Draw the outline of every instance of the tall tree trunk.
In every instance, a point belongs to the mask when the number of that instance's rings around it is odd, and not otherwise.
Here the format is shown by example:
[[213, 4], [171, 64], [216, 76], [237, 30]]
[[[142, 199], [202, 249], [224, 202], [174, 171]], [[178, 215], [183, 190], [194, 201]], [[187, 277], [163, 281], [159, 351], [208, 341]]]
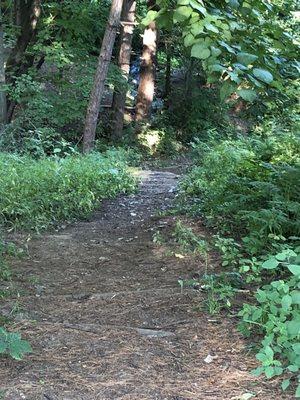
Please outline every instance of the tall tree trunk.
[[14, 25], [19, 26], [21, 26], [21, 1], [23, 0], [14, 0], [13, 18], [13, 21]]
[[[130, 67], [130, 63], [133, 33], [134, 29], [135, 18], [136, 0], [124, 0], [123, 8], [121, 17], [122, 21], [122, 26], [120, 36], [120, 46], [118, 64], [123, 74], [124, 79], [128, 82]], [[117, 142], [122, 136], [124, 121], [124, 117], [126, 101], [127, 90], [126, 88], [122, 88], [114, 93], [113, 104], [112, 138]]]
[[6, 67], [8, 75], [19, 75], [27, 70], [28, 66], [27, 60], [24, 61], [23, 57], [28, 45], [32, 42], [36, 35], [36, 31], [37, 23], [41, 13], [41, 0], [32, 0], [28, 1], [24, 0], [17, 0], [15, 3], [15, 18], [16, 22], [20, 27], [20, 33], [16, 45], [13, 49], [7, 61], [7, 67]]
[[[27, 72], [28, 68], [32, 66], [34, 61], [34, 56], [23, 57], [25, 56], [28, 45], [36, 40], [36, 29], [39, 18], [41, 14], [41, 0], [16, 0], [14, 4], [15, 8], [15, 22], [20, 28], [20, 33], [15, 46], [9, 56], [6, 65], [6, 79], [8, 83], [14, 83], [15, 77]], [[9, 122], [12, 118], [16, 103], [14, 102], [8, 102], [7, 118]]]
[[157, 36], [157, 31], [155, 22], [151, 22], [147, 27], [144, 32], [143, 39], [143, 47], [141, 59], [140, 70], [140, 79], [137, 97], [136, 106], [136, 120], [139, 124], [139, 122], [148, 120], [150, 116], [152, 103], [153, 101], [155, 85], [156, 58]]
[[112, 53], [118, 26], [119, 26], [123, 0], [112, 0], [111, 8], [109, 18], [104, 36], [98, 61], [98, 64], [90, 97], [85, 123], [83, 139], [83, 152], [86, 153], [90, 152], [94, 146], [97, 123], [99, 112], [101, 99], [103, 95], [105, 80], [107, 76], [109, 64], [111, 60]]
[[166, 53], [167, 57], [166, 61], [165, 80], [165, 84], [163, 97], [165, 101], [165, 107], [167, 108], [169, 104], [169, 101], [171, 93], [171, 49], [172, 51], [171, 45], [172, 44], [167, 41], [166, 42]]
[[4, 36], [3, 24], [2, 15], [2, 10], [0, 5], [0, 135], [1, 133], [2, 127], [6, 124], [7, 118], [7, 114], [6, 93], [4, 88], [5, 82], [5, 59]]

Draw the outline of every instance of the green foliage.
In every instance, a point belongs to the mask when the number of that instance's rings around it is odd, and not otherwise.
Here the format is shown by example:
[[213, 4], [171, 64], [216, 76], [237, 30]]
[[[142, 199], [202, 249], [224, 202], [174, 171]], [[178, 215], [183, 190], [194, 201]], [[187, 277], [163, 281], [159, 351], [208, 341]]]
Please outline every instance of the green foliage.
[[241, 245], [234, 240], [235, 239], [222, 237], [220, 235], [216, 235], [214, 238], [214, 245], [219, 251], [221, 255], [222, 261], [222, 266], [225, 267], [235, 268], [239, 259], [240, 259], [242, 255], [241, 252]]
[[173, 235], [177, 243], [182, 247], [184, 251], [198, 253], [203, 255], [207, 255], [208, 249], [208, 244], [206, 240], [196, 235], [191, 228], [184, 225], [181, 221], [177, 221], [175, 227]]
[[[228, 107], [220, 103], [216, 88], [209, 88], [202, 86], [198, 89], [199, 83], [195, 78], [191, 81], [192, 89], [190, 95], [184, 94], [184, 88], [175, 88], [170, 101], [170, 108], [165, 112], [164, 121], [157, 121], [168, 126], [176, 140], [186, 144], [195, 140], [198, 136], [202, 140], [207, 140], [212, 131], [219, 130], [223, 132], [226, 130], [230, 131], [230, 121], [227, 112]], [[168, 137], [173, 136], [168, 133]]]
[[224, 99], [237, 90], [240, 96], [247, 101], [253, 101], [256, 96], [256, 91], [266, 93], [270, 87], [283, 91], [283, 80], [288, 76], [296, 76], [298, 65], [295, 60], [298, 49], [288, 25], [284, 23], [284, 20], [292, 21], [291, 5], [286, 3], [285, 7], [259, 0], [250, 2], [228, 0], [223, 2], [211, 1], [184, 0], [173, 3], [168, 0], [158, 0], [159, 12], [150, 11], [146, 17], [147, 21], [155, 19], [158, 24], [172, 31], [173, 27], [180, 26], [184, 44], [189, 49], [191, 57], [201, 60], [203, 68], [207, 72], [209, 83], [216, 82], [220, 79], [224, 83], [221, 92], [221, 98]]
[[209, 275], [205, 275], [202, 280], [203, 282], [203, 287], [206, 291], [207, 295], [206, 301], [208, 312], [213, 315], [219, 314], [223, 309], [229, 309], [232, 305], [231, 301], [233, 297], [234, 298], [236, 290], [227, 279], [226, 274], [220, 276], [211, 274]]
[[0, 177], [0, 224], [13, 228], [42, 229], [63, 220], [85, 217], [98, 206], [100, 201], [104, 198], [111, 197], [121, 192], [132, 191], [135, 186], [133, 178], [127, 173], [125, 163], [116, 152], [110, 151], [107, 155], [93, 154], [86, 157], [82, 156], [73, 156], [62, 159], [41, 159], [36, 161], [26, 157], [21, 157], [14, 155], [0, 154], [0, 168], [3, 172]]
[[82, 56], [86, 54], [98, 50], [98, 40], [103, 36], [109, 9], [109, 2], [103, 1], [100, 5], [98, 0], [91, 1], [89, 0], [67, 0], [62, 3], [61, 2], [48, 0], [43, 3], [43, 13], [39, 27], [39, 35], [38, 40], [33, 49], [35, 52], [39, 51], [45, 54], [48, 60], [57, 63], [60, 57], [61, 62], [65, 63], [64, 53], [70, 54], [71, 58], [78, 55]]
[[55, 129], [46, 127], [28, 129], [21, 128], [19, 124], [11, 124], [7, 129], [0, 139], [0, 148], [6, 151], [15, 152], [25, 155], [29, 155], [35, 158], [41, 158], [47, 156], [54, 156], [54, 155], [62, 157], [73, 154], [77, 152], [76, 146], [74, 146], [63, 138]]
[[300, 232], [299, 218], [300, 214], [300, 205], [298, 195], [298, 187], [300, 180], [299, 158], [300, 142], [296, 135], [291, 133], [267, 137], [262, 139], [258, 137], [227, 141], [217, 144], [208, 145], [200, 142], [197, 145], [197, 155], [201, 161], [201, 165], [194, 168], [188, 176], [183, 185], [186, 194], [193, 197], [194, 203], [193, 210], [204, 212], [208, 220], [224, 232], [233, 229], [238, 231], [246, 236], [244, 245], [250, 253], [255, 253], [275, 240], [282, 241], [284, 237], [298, 236]]
[[16, 360], [21, 360], [25, 354], [32, 352], [32, 348], [28, 342], [22, 339], [20, 333], [14, 332], [7, 332], [4, 328], [0, 328], [0, 354], [6, 354]]
[[[2, 135], [0, 146], [6, 150], [32, 154], [36, 156], [53, 154], [54, 149], [60, 148], [62, 153], [70, 153], [80, 140], [90, 92], [94, 76], [96, 58], [91, 56], [88, 60], [76, 59], [70, 64], [61, 69], [54, 66], [45, 65], [42, 73], [32, 71], [17, 78], [13, 85], [8, 86], [8, 96], [17, 103], [16, 117], [12, 124], [8, 125]], [[123, 77], [118, 67], [111, 65], [107, 82], [107, 94], [114, 88], [119, 89], [125, 85]]]
[[195, 289], [205, 291], [207, 296], [205, 303], [207, 309], [210, 314], [215, 315], [219, 314], [223, 310], [228, 310], [232, 305], [232, 300], [234, 297], [236, 292], [241, 285], [242, 281], [240, 275], [236, 273], [208, 274], [206, 273], [198, 279], [179, 279], [178, 282], [180, 286], [182, 291], [186, 287], [194, 288]]
[[[193, 154], [196, 166], [192, 168], [182, 185], [183, 193], [182, 203], [186, 211], [205, 216], [207, 224], [216, 227], [219, 233], [215, 238], [215, 245], [220, 252], [223, 266], [242, 274], [243, 285], [256, 284], [255, 301], [245, 305], [239, 314], [243, 321], [240, 326], [243, 332], [249, 336], [257, 333], [261, 339], [261, 347], [256, 358], [262, 363], [255, 372], [265, 374], [267, 378], [281, 375], [283, 390], [299, 378], [299, 356], [300, 310], [299, 306], [300, 282], [299, 236], [300, 230], [300, 209], [299, 196], [300, 172], [300, 143], [297, 131], [298, 118], [292, 105], [285, 111], [283, 105], [287, 99], [280, 104], [279, 97], [275, 97], [275, 102], [267, 104], [271, 116], [264, 115], [264, 120], [255, 127], [249, 136], [220, 140], [220, 136], [208, 142], [196, 141], [193, 146]], [[218, 312], [218, 297], [214, 282], [209, 282], [208, 305], [211, 311]], [[299, 385], [295, 392], [300, 395]]]
[[253, 372], [256, 374], [264, 373], [267, 378], [271, 378], [277, 375], [281, 375], [286, 378], [282, 383], [283, 390], [290, 385], [292, 375], [298, 379], [299, 383], [297, 391], [299, 394], [300, 386], [300, 345], [299, 341], [300, 337], [300, 249], [299, 247], [294, 250], [290, 250], [284, 251], [270, 257], [262, 264], [262, 268], [269, 270], [278, 270], [279, 275], [285, 278], [278, 280], [273, 280], [257, 290], [255, 295], [256, 301], [256, 305], [245, 304], [239, 314], [244, 321], [239, 325], [243, 333], [249, 336], [254, 332], [263, 336], [260, 349], [256, 356], [262, 365]]

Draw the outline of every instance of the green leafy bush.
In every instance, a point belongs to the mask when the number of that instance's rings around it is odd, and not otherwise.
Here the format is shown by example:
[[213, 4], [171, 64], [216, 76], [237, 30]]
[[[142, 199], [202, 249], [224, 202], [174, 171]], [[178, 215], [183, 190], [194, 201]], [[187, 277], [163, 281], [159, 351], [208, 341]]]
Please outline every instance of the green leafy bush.
[[263, 139], [256, 137], [249, 139], [245, 138], [234, 141], [227, 141], [210, 145], [199, 142], [196, 146], [197, 160], [201, 165], [194, 167], [182, 185], [185, 194], [193, 200], [192, 210], [204, 213], [211, 224], [215, 225], [223, 232], [233, 230], [248, 237], [244, 244], [249, 252], [255, 253], [273, 241], [275, 237], [281, 238], [300, 235], [300, 205], [298, 195], [298, 189], [300, 181], [300, 141], [295, 134], [273, 136]]
[[123, 192], [132, 191], [136, 185], [126, 169], [125, 159], [119, 156], [117, 151], [111, 151], [105, 156], [97, 153], [86, 156], [71, 156], [64, 159], [46, 159], [34, 160], [28, 157], [22, 157], [14, 155], [0, 154], [0, 224], [14, 228], [37, 229], [37, 230], [45, 228], [60, 221], [88, 216], [92, 210], [99, 206], [99, 202], [104, 198], [111, 197]]
[[[215, 245], [221, 253], [222, 267], [241, 272], [245, 284], [256, 283], [255, 304], [251, 298], [250, 304], [245, 304], [239, 314], [242, 319], [240, 326], [242, 332], [249, 336], [253, 333], [261, 337], [261, 343], [257, 358], [262, 364], [255, 370], [256, 374], [264, 373], [267, 378], [282, 376], [282, 388], [286, 389], [289, 385], [299, 379], [300, 357], [299, 341], [300, 337], [300, 262], [299, 254], [300, 218], [299, 188], [300, 184], [300, 140], [296, 133], [295, 124], [291, 123], [286, 131], [278, 124], [263, 130], [259, 134], [234, 140], [212, 141], [211, 143], [195, 142], [193, 151], [196, 165], [190, 172], [182, 185], [184, 206], [187, 211], [204, 215], [208, 224], [213, 226], [219, 231], [215, 239]], [[209, 293], [208, 300], [215, 311], [216, 297]], [[300, 385], [295, 394], [300, 398]]]
[[16, 360], [21, 360], [26, 353], [32, 352], [32, 348], [28, 342], [22, 339], [20, 333], [14, 332], [7, 332], [4, 328], [0, 328], [0, 354], [6, 354], [15, 359]]
[[285, 250], [269, 258], [262, 264], [262, 268], [273, 272], [279, 273], [282, 279], [273, 280], [269, 283], [256, 291], [255, 297], [257, 304], [255, 305], [245, 304], [239, 314], [243, 320], [239, 327], [246, 336], [250, 336], [253, 331], [263, 336], [260, 349], [256, 356], [262, 365], [253, 372], [258, 375], [264, 373], [268, 379], [283, 374], [287, 376], [282, 383], [282, 388], [285, 389], [290, 385], [292, 375], [298, 379], [297, 397], [300, 397], [300, 247], [294, 250]]

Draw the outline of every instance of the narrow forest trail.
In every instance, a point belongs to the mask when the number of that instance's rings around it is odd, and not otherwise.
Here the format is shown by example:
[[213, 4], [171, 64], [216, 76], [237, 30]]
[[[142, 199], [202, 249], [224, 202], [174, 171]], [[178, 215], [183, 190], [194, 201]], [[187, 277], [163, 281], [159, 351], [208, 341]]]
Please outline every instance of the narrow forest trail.
[[[104, 202], [101, 208], [90, 221], [79, 222], [68, 227], [59, 233], [45, 234], [29, 242], [29, 258], [15, 261], [14, 269], [18, 274], [18, 284], [22, 289], [20, 297], [1, 305], [2, 312], [9, 314], [13, 306], [18, 321], [16, 325], [32, 344], [35, 352], [20, 362], [2, 358], [0, 362], [0, 386], [5, 400], [92, 400], [97, 399], [156, 400], [208, 400], [243, 399], [242, 395], [250, 392], [256, 394], [255, 399], [283, 398], [272, 385], [253, 378], [249, 372], [255, 364], [254, 358], [246, 352], [245, 343], [234, 327], [237, 322], [222, 317], [214, 319], [202, 309], [194, 310], [194, 306], [200, 305], [205, 295], [192, 289], [181, 292], [177, 282], [179, 277], [188, 277], [203, 267], [196, 257], [175, 258], [164, 246], [153, 243], [153, 235], [158, 229], [170, 233], [174, 226], [174, 217], [158, 217], [157, 212], [171, 207], [179, 177], [171, 172], [142, 171], [140, 189], [137, 194]], [[203, 361], [208, 355], [215, 356], [210, 364]]]

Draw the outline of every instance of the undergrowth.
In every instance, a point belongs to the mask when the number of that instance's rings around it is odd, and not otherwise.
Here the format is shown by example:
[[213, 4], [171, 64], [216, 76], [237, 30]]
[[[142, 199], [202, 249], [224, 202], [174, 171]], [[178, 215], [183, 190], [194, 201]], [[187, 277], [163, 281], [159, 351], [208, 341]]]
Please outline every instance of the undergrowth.
[[135, 187], [135, 182], [128, 172], [124, 157], [116, 151], [112, 150], [103, 155], [97, 153], [86, 156], [71, 156], [63, 159], [47, 158], [36, 160], [31, 158], [5, 154], [0, 154], [0, 168], [3, 172], [0, 176], [0, 224], [12, 229], [31, 229], [40, 230], [63, 221], [87, 217], [99, 204], [102, 199], [114, 196], [118, 194], [132, 191]]
[[[257, 335], [262, 339], [256, 356], [261, 365], [255, 370], [255, 374], [264, 374], [269, 379], [275, 376], [281, 376], [284, 391], [291, 384], [296, 387], [296, 397], [300, 397], [300, 242], [300, 205], [299, 198], [300, 176], [300, 141], [294, 124], [285, 128], [275, 123], [271, 129], [269, 125], [251, 136], [207, 142], [195, 141], [193, 145], [194, 166], [182, 184], [181, 207], [190, 214], [204, 216], [208, 226], [213, 227], [218, 233], [214, 238], [214, 245], [220, 253], [224, 270], [241, 274], [244, 284], [249, 288], [255, 299], [244, 305], [239, 313], [241, 320], [240, 329], [247, 336]], [[220, 299], [226, 291], [225, 299], [230, 298], [230, 288], [216, 286], [215, 280], [210, 280], [207, 284], [210, 288], [208, 300], [214, 313], [218, 308], [212, 300]]]

